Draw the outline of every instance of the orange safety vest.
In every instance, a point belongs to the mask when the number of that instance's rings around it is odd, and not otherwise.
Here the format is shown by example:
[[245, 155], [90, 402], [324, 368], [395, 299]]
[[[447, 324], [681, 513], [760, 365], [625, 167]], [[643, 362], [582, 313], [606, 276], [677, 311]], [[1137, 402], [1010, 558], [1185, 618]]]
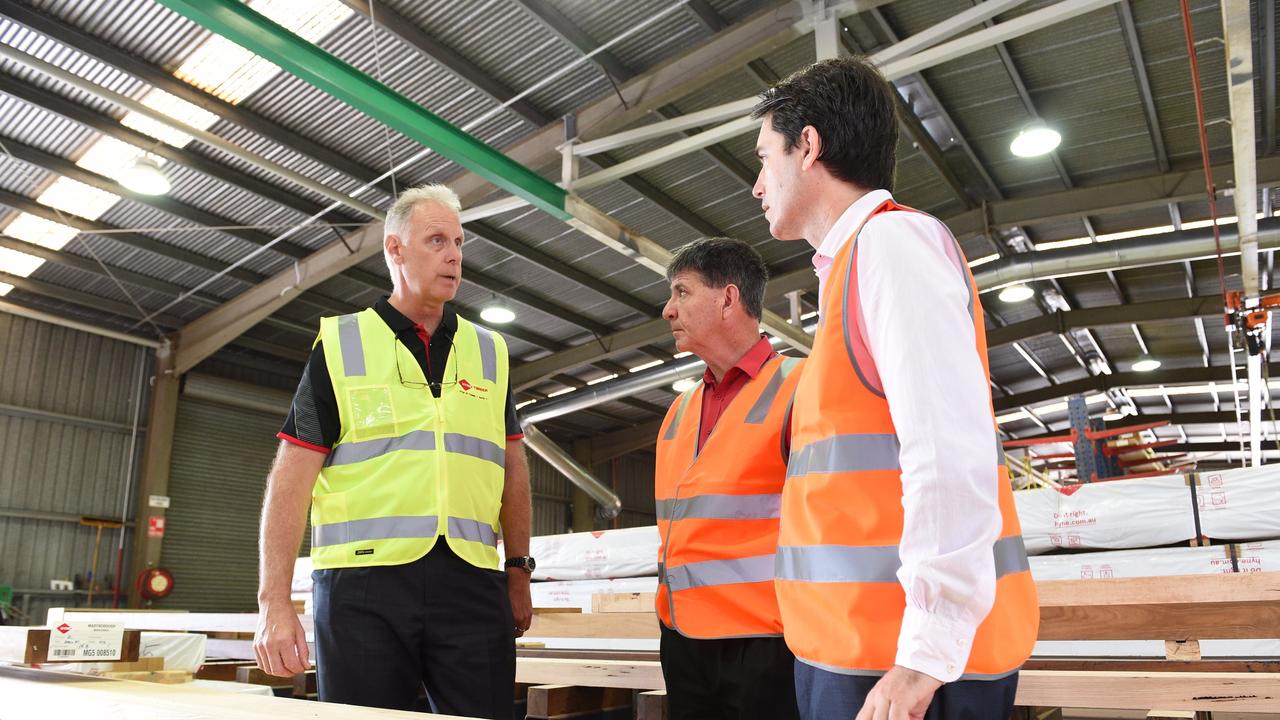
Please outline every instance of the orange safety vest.
[[[875, 380], [875, 370], [862, 335], [862, 312], [846, 315], [846, 298], [857, 298], [857, 240], [861, 226], [834, 259], [824, 292], [824, 308], [811, 353], [796, 391], [792, 421], [792, 447], [784, 493], [776, 572], [776, 589], [788, 646], [802, 661], [840, 674], [879, 675], [893, 668], [907, 599], [897, 576], [904, 517], [899, 444], [887, 401]], [[997, 679], [1017, 670], [1029, 656], [1038, 633], [1039, 609], [992, 410], [992, 470], [998, 469], [1002, 531], [992, 550], [997, 582], [994, 606], [978, 629], [961, 679]], [[953, 247], [970, 287], [969, 309], [975, 326], [976, 350], [989, 374], [983, 315], [976, 285], [957, 244]], [[887, 200], [868, 216], [889, 211], [916, 211]]]
[[674, 401], [660, 430], [656, 451], [655, 495], [660, 547], [660, 585], [656, 600], [657, 612], [664, 625], [695, 639], [779, 636], [783, 634], [773, 584], [781, 496], [786, 470], [783, 431], [789, 405], [799, 376], [800, 359], [776, 356], [730, 401], [700, 453], [697, 449], [703, 389], [701, 382]]

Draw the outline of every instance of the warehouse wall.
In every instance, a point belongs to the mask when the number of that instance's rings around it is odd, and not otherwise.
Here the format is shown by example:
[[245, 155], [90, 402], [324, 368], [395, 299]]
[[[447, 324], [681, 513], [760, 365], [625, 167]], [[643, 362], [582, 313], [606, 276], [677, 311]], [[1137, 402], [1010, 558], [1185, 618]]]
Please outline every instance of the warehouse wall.
[[651, 451], [639, 451], [618, 457], [611, 461], [594, 466], [593, 470], [597, 478], [612, 488], [622, 501], [622, 513], [613, 521], [596, 520], [596, 528], [617, 527], [621, 528], [654, 525], [656, 521], [654, 493], [654, 482], [655, 458]]
[[[141, 399], [140, 424], [146, 421], [146, 382], [139, 384], [139, 370], [149, 377], [152, 352], [146, 348], [8, 314], [0, 314], [0, 583], [16, 590], [15, 607], [26, 610], [31, 623], [43, 624], [47, 607], [84, 604], [85, 593], [50, 592], [50, 580], [88, 576], [92, 567], [96, 530], [80, 524], [81, 515], [119, 519], [122, 513], [131, 524], [134, 513], [134, 500], [124, 498], [135, 404]], [[98, 556], [98, 578], [114, 578], [120, 530], [103, 530]], [[110, 605], [110, 591], [95, 596], [95, 606]], [[135, 447], [135, 472], [144, 437], [140, 431]], [[130, 558], [130, 532], [126, 532], [125, 563]]]

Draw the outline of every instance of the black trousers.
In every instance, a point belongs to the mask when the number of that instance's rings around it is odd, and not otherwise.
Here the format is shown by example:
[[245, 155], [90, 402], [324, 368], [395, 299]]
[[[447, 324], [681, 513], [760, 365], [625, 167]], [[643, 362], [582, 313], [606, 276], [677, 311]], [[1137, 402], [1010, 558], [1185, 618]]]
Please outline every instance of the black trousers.
[[690, 639], [662, 625], [661, 629], [660, 654], [667, 695], [669, 720], [798, 720], [793, 673], [794, 658], [782, 638], [751, 638], [706, 640]]
[[[797, 661], [795, 665], [795, 681], [802, 717], [806, 720], [851, 720], [861, 710], [867, 695], [879, 680], [880, 676], [857, 676], [838, 674]], [[1019, 674], [1015, 673], [997, 680], [963, 680], [945, 684], [937, 691], [925, 715], [925, 720], [1007, 720], [1012, 713]]]
[[[317, 678], [320, 701], [404, 710], [423, 709], [445, 714], [509, 720], [512, 716], [515, 669], [514, 623], [504, 571], [480, 569], [457, 557], [441, 537], [429, 554], [412, 563], [394, 566], [321, 570], [313, 572]], [[429, 708], [416, 706], [425, 685]]]

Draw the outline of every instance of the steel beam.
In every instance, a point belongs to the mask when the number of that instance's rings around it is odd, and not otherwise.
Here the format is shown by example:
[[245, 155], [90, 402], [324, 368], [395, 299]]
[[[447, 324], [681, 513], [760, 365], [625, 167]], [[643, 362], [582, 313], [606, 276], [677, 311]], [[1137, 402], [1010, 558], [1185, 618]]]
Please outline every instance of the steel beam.
[[[322, 145], [293, 130], [277, 124], [238, 105], [234, 105], [179, 80], [168, 72], [77, 28], [14, 0], [0, 0], [0, 14], [70, 47], [120, 69], [159, 89], [211, 112], [237, 125], [270, 139], [281, 146], [315, 159], [354, 178], [367, 182], [376, 177], [378, 172], [360, 165], [341, 152]], [[383, 181], [380, 186], [387, 193], [391, 192], [391, 182]]]
[[[340, 0], [348, 7], [373, 21], [377, 27], [394, 35], [434, 63], [441, 66], [499, 103], [505, 103], [515, 97], [518, 93], [431, 35], [381, 0]], [[525, 97], [510, 103], [509, 107], [512, 112], [537, 126], [552, 122], [556, 118], [547, 114]]]
[[465, 224], [466, 229], [487, 243], [492, 244], [562, 277], [585, 287], [611, 300], [627, 307], [647, 317], [656, 317], [659, 313], [658, 307], [627, 293], [564, 261], [560, 260], [545, 252], [521, 241], [492, 226], [477, 221]]
[[[156, 517], [163, 524], [165, 509], [153, 507], [149, 501], [150, 496], [167, 496], [180, 387], [180, 373], [175, 370], [173, 347], [167, 344], [156, 350], [155, 374], [152, 378], [147, 425], [136, 504], [132, 559], [128, 566], [133, 577], [160, 564], [163, 532], [159, 535], [147, 531]], [[142, 600], [139, 591], [140, 583], [129, 582], [129, 607], [140, 607]]]
[[[161, 341], [82, 322], [36, 309], [20, 303], [12, 302], [12, 299], [0, 299], [0, 312], [6, 313], [34, 320], [64, 327], [145, 347], [156, 348], [162, 345]], [[0, 413], [5, 413], [10, 406], [0, 405]]]
[[414, 140], [422, 143], [500, 188], [523, 198], [554, 217], [565, 220], [565, 191], [525, 166], [501, 153], [312, 43], [307, 42], [236, 0], [160, 0], [161, 4], [276, 64], [296, 76]]
[[592, 465], [600, 464], [626, 454], [651, 447], [655, 444], [663, 419], [659, 419], [618, 431], [592, 437], [590, 460]]
[[988, 347], [992, 348], [1046, 334], [1064, 334], [1072, 330], [1124, 324], [1187, 319], [1198, 317], [1220, 316], [1222, 312], [1222, 297], [1215, 295], [1134, 303], [1103, 307], [1088, 308], [1060, 311], [989, 330], [987, 334]]
[[[1096, 393], [1115, 388], [1217, 382], [1231, 382], [1231, 369], [1227, 366], [1213, 366], [1172, 369], [1163, 369], [1151, 372], [1123, 372], [1094, 376], [1012, 395], [994, 398], [996, 412], [1002, 412], [1082, 393]], [[1270, 363], [1269, 373], [1280, 376], [1280, 363]]]
[[[945, 219], [955, 236], [962, 239], [999, 229], [1078, 218], [1085, 215], [1111, 214], [1167, 205], [1172, 202], [1203, 201], [1205, 196], [1203, 171], [1197, 168], [1130, 180], [1107, 183], [1029, 197], [997, 202]], [[1258, 183], [1270, 186], [1280, 184], [1280, 157], [1269, 157], [1257, 161]], [[1231, 186], [1232, 164], [1222, 164], [1212, 168], [1216, 186], [1222, 188]]]
[[[670, 335], [670, 324], [661, 317], [646, 322], [553, 354], [512, 368], [511, 384], [517, 391], [526, 388], [564, 370], [588, 364], [611, 355], [668, 339]], [[812, 269], [799, 269], [774, 278], [767, 287], [765, 299], [766, 303], [782, 298], [786, 293], [817, 284]]]
[[1276, 4], [1263, 2], [1258, 5], [1262, 13], [1262, 33], [1261, 54], [1262, 64], [1264, 128], [1264, 147], [1261, 154], [1270, 155], [1277, 151], [1277, 135], [1276, 131], [1277, 113], [1276, 15], [1277, 11]]
[[[1237, 218], [1242, 282], [1246, 304], [1259, 296], [1259, 261], [1258, 252], [1256, 142], [1254, 106], [1252, 13], [1249, 0], [1223, 0], [1221, 7], [1224, 32], [1235, 186], [1233, 198]], [[1261, 409], [1269, 403], [1269, 393], [1262, 377], [1261, 356], [1249, 355], [1246, 361], [1248, 384], [1248, 418], [1250, 433], [1249, 451], [1251, 465], [1261, 465]], [[1265, 52], [1275, 52], [1273, 46]]]
[[[183, 286], [116, 266], [101, 264], [92, 259], [61, 250], [53, 250], [47, 247], [0, 235], [0, 247], [31, 255], [58, 264], [145, 289], [176, 297], [189, 290]], [[314, 337], [316, 329], [294, 321], [269, 315], [262, 323], [278, 329], [296, 332], [308, 337]], [[221, 298], [203, 293], [196, 293], [188, 296], [191, 302], [209, 307], [217, 307], [223, 303]]]
[[1166, 173], [1170, 168], [1169, 161], [1157, 112], [1129, 0], [1122, 0], [1115, 6], [1120, 23], [1123, 37], [1133, 70], [1135, 83], [1138, 87], [1151, 140], [1153, 152], [1159, 172]]
[[[307, 215], [313, 215], [322, 211], [323, 207], [262, 179], [239, 171], [199, 154], [163, 143], [157, 143], [155, 139], [122, 125], [114, 118], [45, 90], [11, 78], [6, 78], [7, 82], [0, 91], [95, 130], [105, 135], [220, 180]], [[325, 217], [338, 222], [361, 222], [354, 217], [335, 210]]]

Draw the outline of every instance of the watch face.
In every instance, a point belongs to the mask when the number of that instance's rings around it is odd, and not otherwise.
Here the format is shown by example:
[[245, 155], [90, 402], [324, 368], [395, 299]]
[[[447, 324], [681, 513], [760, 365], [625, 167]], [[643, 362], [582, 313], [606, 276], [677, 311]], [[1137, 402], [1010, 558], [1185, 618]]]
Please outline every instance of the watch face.
[[525, 566], [528, 571], [533, 572], [536, 568], [536, 560], [532, 557], [526, 557], [525, 560]]

